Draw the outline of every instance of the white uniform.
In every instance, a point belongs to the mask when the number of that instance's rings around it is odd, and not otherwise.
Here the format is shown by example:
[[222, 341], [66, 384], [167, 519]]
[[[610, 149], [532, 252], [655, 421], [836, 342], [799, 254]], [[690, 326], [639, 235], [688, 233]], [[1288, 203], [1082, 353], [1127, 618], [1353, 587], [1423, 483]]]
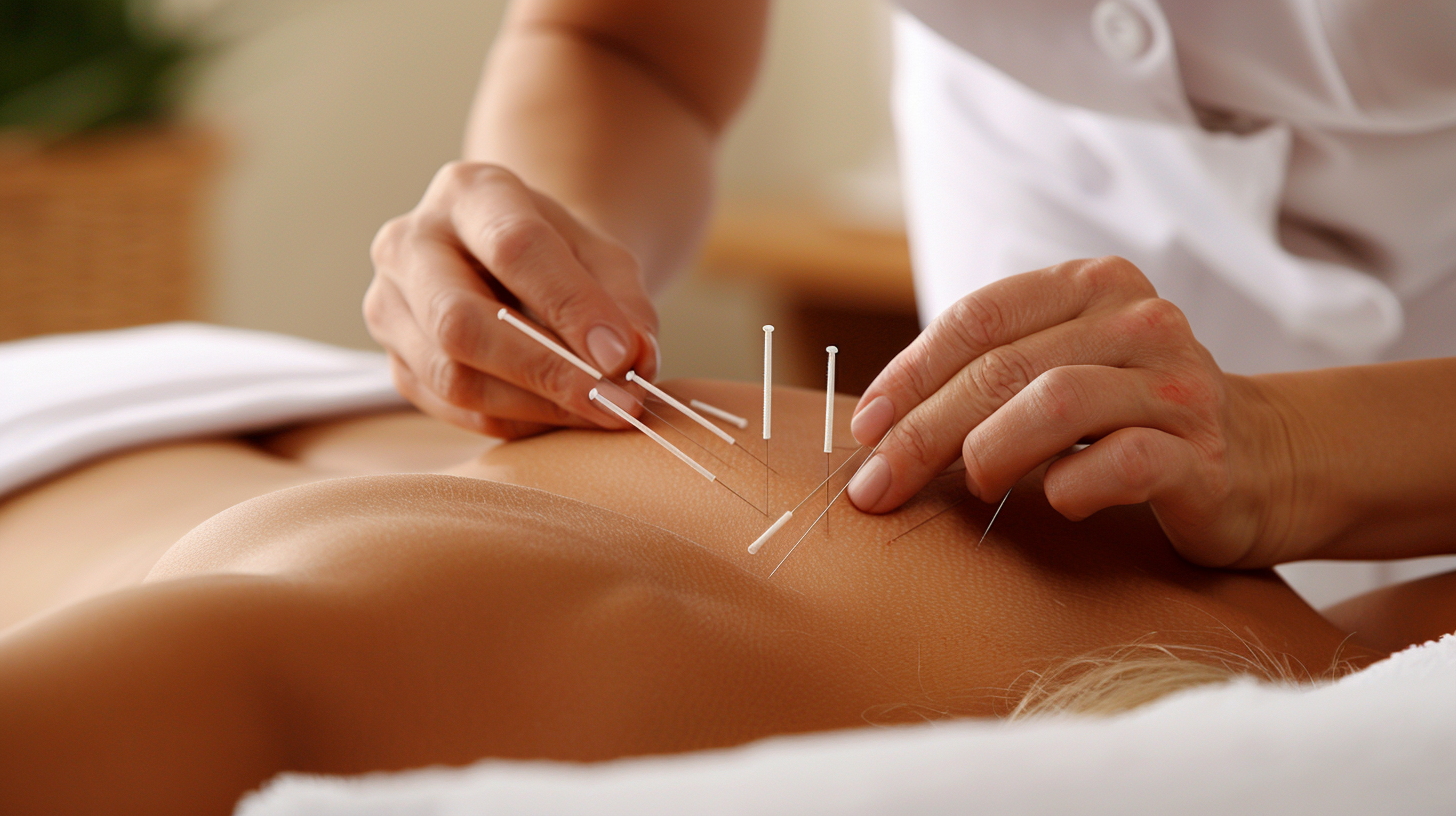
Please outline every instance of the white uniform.
[[[1196, 335], [1228, 371], [1252, 373], [1456, 354], [1456, 0], [898, 0], [895, 109], [920, 312], [926, 322], [967, 293], [999, 278], [1073, 258], [1117, 254], [1129, 258], [1188, 316]], [[1300, 564], [1295, 584], [1313, 600], [1330, 599], [1421, 570], [1395, 564], [1321, 575]]]
[[903, 0], [897, 27], [896, 111], [922, 319], [928, 320], [964, 294], [998, 278], [1075, 257], [1120, 254], [1140, 265], [1160, 291], [1187, 313], [1197, 335], [1227, 371], [1253, 373], [1456, 353], [1456, 3], [1451, 0], [1162, 0]]

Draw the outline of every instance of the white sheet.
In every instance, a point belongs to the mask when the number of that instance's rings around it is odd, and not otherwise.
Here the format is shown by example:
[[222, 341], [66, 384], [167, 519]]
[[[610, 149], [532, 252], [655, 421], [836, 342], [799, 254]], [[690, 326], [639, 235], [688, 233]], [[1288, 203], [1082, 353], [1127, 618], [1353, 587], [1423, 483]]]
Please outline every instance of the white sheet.
[[916, 814], [1299, 814], [1452, 813], [1456, 802], [1456, 638], [1412, 648], [1337, 683], [1311, 690], [1288, 690], [1244, 682], [1177, 695], [1135, 712], [1107, 720], [1073, 719], [1015, 724], [964, 722], [769, 740], [733, 750], [582, 766], [552, 763], [487, 761], [459, 771], [439, 769], [341, 779], [285, 775], [239, 804], [237, 816], [381, 816], [479, 814]]
[[393, 386], [382, 354], [345, 349], [281, 335], [193, 323], [170, 323], [121, 330], [48, 336], [0, 344], [0, 496], [88, 459], [128, 447], [170, 439], [247, 432], [317, 417], [406, 405]]

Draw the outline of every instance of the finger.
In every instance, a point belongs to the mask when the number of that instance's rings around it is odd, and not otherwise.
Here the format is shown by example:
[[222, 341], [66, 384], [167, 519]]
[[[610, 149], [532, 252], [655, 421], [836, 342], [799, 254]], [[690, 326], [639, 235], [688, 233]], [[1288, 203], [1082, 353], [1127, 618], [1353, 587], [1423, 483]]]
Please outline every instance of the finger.
[[1033, 469], [1081, 441], [1104, 437], [1124, 428], [1143, 427], [1186, 439], [1202, 430], [1194, 408], [1161, 397], [1158, 384], [1163, 378], [1146, 370], [1084, 365], [1050, 369], [966, 435], [961, 452], [965, 456], [968, 488], [981, 498], [1000, 496]]
[[866, 512], [887, 512], [901, 505], [962, 454], [963, 443], [974, 429], [1045, 372], [1078, 362], [1117, 367], [1126, 364], [1137, 352], [1138, 341], [1126, 333], [1106, 332], [1101, 318], [1093, 317], [1062, 323], [1012, 343], [994, 349], [974, 359], [934, 393], [913, 407], [882, 441], [878, 453], [850, 485], [849, 494], [856, 507]]
[[[408, 364], [439, 397], [462, 407], [475, 407], [466, 383], [448, 393], [439, 389], [452, 383], [451, 361], [496, 377], [539, 396], [601, 427], [620, 429], [627, 427], [620, 419], [593, 405], [587, 396], [592, 388], [606, 386], [495, 316], [502, 306], [454, 247], [435, 241], [415, 241], [406, 257], [398, 259], [410, 279], [410, 286], [393, 289], [406, 303], [420, 334], [417, 344], [396, 349]], [[640, 413], [640, 396], [625, 392], [622, 407], [635, 415]], [[402, 336], [410, 337], [408, 330], [401, 330]]]
[[407, 313], [393, 329], [391, 357], [409, 372], [414, 392], [427, 395], [443, 404], [472, 414], [560, 426], [594, 427], [590, 419], [575, 415], [550, 400], [452, 359], [435, 346], [410, 322]]
[[1155, 298], [1156, 292], [1137, 268], [1121, 258], [1110, 257], [1091, 260], [1080, 260], [999, 280], [961, 299], [934, 320], [920, 336], [892, 360], [864, 392], [854, 411], [850, 429], [860, 444], [873, 445], [899, 419], [943, 387], [963, 366], [990, 350], [1066, 322], [1092, 310], [1138, 298]]
[[610, 376], [622, 374], [639, 355], [639, 343], [633, 323], [575, 255], [557, 227], [541, 212], [532, 193], [517, 178], [502, 169], [483, 165], [458, 164], [447, 166], [457, 197], [448, 209], [450, 230], [470, 253], [544, 325], [563, 340], [565, 345]]
[[504, 439], [516, 439], [541, 433], [556, 426], [552, 424], [491, 416], [486, 414], [457, 407], [444, 402], [425, 388], [411, 370], [396, 356], [390, 353], [391, 371], [397, 390], [423, 412], [430, 416], [473, 432]]
[[639, 352], [633, 366], [636, 373], [654, 379], [660, 366], [660, 352], [656, 340], [659, 324], [656, 310], [647, 292], [641, 264], [633, 254], [622, 245], [595, 232], [576, 219], [559, 202], [538, 193], [533, 193], [537, 205], [543, 214], [561, 233], [582, 264], [601, 284], [610, 297], [628, 316], [638, 330]]
[[1106, 507], [1141, 503], [1200, 484], [1198, 452], [1190, 442], [1159, 430], [1137, 427], [1122, 429], [1112, 433], [1085, 449], [1058, 460], [1049, 467], [1044, 480], [1044, 488], [1051, 506], [1067, 518], [1081, 520]]
[[[423, 334], [406, 307], [387, 308], [388, 316], [382, 318], [390, 337], [389, 348], [412, 373], [420, 391], [429, 393], [443, 403], [487, 417], [583, 427], [626, 428], [626, 423], [590, 404], [586, 397], [592, 387], [605, 387], [555, 355], [491, 317], [484, 330], [467, 326], [470, 316], [450, 317], [447, 322], [454, 327], [444, 333], [445, 347]], [[383, 281], [377, 299], [381, 301], [403, 301], [403, 294], [388, 281]], [[480, 295], [472, 312], [498, 305]], [[634, 413], [640, 409], [632, 398], [624, 398], [621, 405]], [[482, 342], [468, 339], [493, 333]], [[492, 376], [493, 371], [503, 371], [508, 377]]]

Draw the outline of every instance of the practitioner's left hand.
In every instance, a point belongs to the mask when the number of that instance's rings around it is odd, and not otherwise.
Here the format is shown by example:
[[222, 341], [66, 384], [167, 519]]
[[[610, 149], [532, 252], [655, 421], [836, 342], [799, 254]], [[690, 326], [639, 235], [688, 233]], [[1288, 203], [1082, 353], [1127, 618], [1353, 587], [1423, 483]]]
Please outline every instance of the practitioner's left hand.
[[[1248, 565], [1267, 560], [1287, 524], [1271, 485], [1277, 484], [1278, 425], [1254, 381], [1224, 374], [1206, 349], [1196, 341], [1181, 310], [1159, 296], [1137, 267], [1119, 257], [1076, 261], [998, 281], [960, 300], [888, 365], [859, 400], [850, 428], [860, 444], [873, 445], [894, 425], [893, 432], [849, 486], [849, 497], [859, 509], [880, 514], [897, 508], [962, 455], [968, 489], [984, 502], [996, 502], [1021, 478], [1050, 459], [1043, 486], [1052, 507], [1076, 521], [1109, 506], [1150, 502], [1162, 526], [1185, 558], [1209, 566]], [[1088, 448], [1057, 458], [1079, 442], [1092, 442]]]

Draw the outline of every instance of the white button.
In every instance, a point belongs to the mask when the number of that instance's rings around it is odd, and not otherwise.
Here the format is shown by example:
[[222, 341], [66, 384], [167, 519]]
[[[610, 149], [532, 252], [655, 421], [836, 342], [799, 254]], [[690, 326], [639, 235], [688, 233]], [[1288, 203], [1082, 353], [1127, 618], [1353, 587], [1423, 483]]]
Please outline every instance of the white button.
[[1110, 57], [1122, 62], [1132, 62], [1145, 54], [1151, 43], [1151, 30], [1147, 21], [1139, 11], [1121, 0], [1100, 0], [1093, 9], [1091, 17], [1092, 33], [1099, 47]]

